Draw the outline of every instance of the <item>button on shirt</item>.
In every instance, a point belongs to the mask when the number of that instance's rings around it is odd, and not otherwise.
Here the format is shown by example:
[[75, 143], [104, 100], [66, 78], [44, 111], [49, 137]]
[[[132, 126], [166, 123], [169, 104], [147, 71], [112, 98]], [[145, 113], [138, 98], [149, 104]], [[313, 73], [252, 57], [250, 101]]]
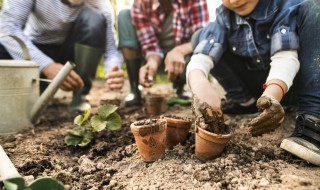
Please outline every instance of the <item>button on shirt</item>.
[[297, 34], [297, 16], [299, 7], [303, 0], [292, 0], [288, 1], [278, 0], [260, 0], [254, 11], [246, 17], [242, 17], [229, 10], [222, 5], [217, 10], [217, 17], [216, 21], [211, 23], [205, 28], [201, 34], [199, 43], [196, 47], [194, 53], [201, 53], [210, 56], [216, 64], [219, 61], [224, 51], [228, 50], [240, 56], [247, 57], [253, 69], [267, 69], [270, 65], [270, 57], [276, 52], [284, 50], [299, 50], [299, 42]]
[[[70, 6], [63, 3], [59, 0], [41, 0], [37, 1], [31, 0], [8, 0], [3, 4], [0, 20], [0, 34], [10, 34], [19, 37], [26, 45], [34, 62], [40, 65], [40, 71], [49, 64], [54, 62], [52, 59], [40, 51], [32, 42], [43, 44], [62, 44], [68, 34], [73, 22], [75, 21], [83, 6]], [[111, 66], [116, 65], [121, 66], [122, 60], [120, 53], [118, 52], [112, 30], [112, 12], [109, 5], [106, 0], [87, 0], [85, 3], [102, 11], [106, 19], [107, 24], [106, 35], [106, 51], [104, 55], [105, 61], [105, 70], [107, 71]], [[0, 39], [1, 42], [14, 59], [23, 59], [23, 54], [21, 49], [15, 41], [8, 37]]]
[[[143, 53], [147, 55], [151, 53], [156, 54], [163, 56], [163, 52], [159, 46], [158, 37], [161, 33], [162, 29], [162, 25], [165, 18], [165, 14], [164, 10], [160, 7], [160, 3], [156, 0], [135, 0], [131, 12], [133, 25], [135, 26], [138, 38], [141, 44]], [[205, 27], [209, 21], [209, 17], [206, 0], [172, 0], [173, 14], [173, 23], [174, 37], [175, 45], [179, 45], [190, 41], [192, 34], [199, 29]]]

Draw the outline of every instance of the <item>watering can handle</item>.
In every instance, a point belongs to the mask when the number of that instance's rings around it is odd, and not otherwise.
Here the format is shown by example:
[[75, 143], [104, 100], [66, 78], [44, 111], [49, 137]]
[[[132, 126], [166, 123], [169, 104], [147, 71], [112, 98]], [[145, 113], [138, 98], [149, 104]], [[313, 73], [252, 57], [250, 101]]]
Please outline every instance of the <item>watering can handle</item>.
[[14, 35], [0, 35], [0, 38], [5, 37], [10, 37], [15, 40], [16, 40], [16, 41], [20, 46], [21, 47], [23, 52], [24, 60], [30, 61], [31, 59], [31, 57], [29, 53], [28, 49], [23, 41], [18, 37]]

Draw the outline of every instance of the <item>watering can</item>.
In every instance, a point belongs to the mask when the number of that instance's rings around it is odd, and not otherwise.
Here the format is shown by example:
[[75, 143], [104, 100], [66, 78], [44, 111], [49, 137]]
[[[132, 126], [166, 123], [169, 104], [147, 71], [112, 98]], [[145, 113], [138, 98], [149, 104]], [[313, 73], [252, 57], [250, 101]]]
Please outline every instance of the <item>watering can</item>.
[[26, 60], [0, 60], [0, 103], [1, 107], [0, 112], [1, 119], [0, 120], [0, 135], [4, 135], [14, 133], [26, 129], [36, 122], [40, 114], [59, 88], [60, 84], [63, 82], [75, 65], [68, 61], [51, 82], [51, 83], [40, 96], [39, 83], [40, 85], [39, 70], [39, 66], [30, 60], [30, 55], [23, 41], [12, 35], [5, 35], [11, 37], [17, 41], [23, 50], [24, 58]]

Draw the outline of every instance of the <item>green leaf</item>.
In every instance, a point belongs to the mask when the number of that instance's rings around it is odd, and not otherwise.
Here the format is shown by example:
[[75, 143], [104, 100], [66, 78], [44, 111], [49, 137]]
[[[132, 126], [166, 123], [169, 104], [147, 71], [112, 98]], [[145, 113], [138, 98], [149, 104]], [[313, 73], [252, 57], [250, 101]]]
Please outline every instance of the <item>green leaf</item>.
[[118, 109], [118, 107], [114, 105], [106, 105], [99, 107], [97, 111], [99, 116], [104, 120], [107, 120], [108, 117]]
[[74, 135], [70, 135], [70, 134], [66, 136], [65, 139], [65, 143], [70, 146], [70, 145], [73, 146], [78, 146], [79, 142], [80, 144], [83, 139], [83, 137], [76, 136]]
[[89, 144], [94, 137], [93, 132], [89, 131], [87, 131], [87, 132], [83, 138], [81, 142], [82, 143], [80, 143], [77, 145], [83, 147]]
[[3, 183], [6, 189], [9, 190], [16, 190], [25, 189], [25, 182], [23, 178], [21, 177], [13, 177], [15, 178], [11, 178], [3, 180]]
[[86, 129], [84, 127], [80, 126], [77, 126], [75, 127], [71, 130], [70, 130], [69, 134], [76, 136], [80, 136], [80, 137], [84, 136]]
[[121, 128], [122, 122], [120, 115], [118, 113], [114, 113], [112, 114], [108, 117], [107, 128], [111, 130], [117, 130]]
[[91, 111], [89, 109], [85, 111], [84, 115], [78, 115], [74, 120], [74, 124], [81, 126], [79, 125], [81, 125], [86, 121], [87, 121], [90, 115]]
[[78, 115], [76, 118], [75, 116], [74, 123], [75, 124], [79, 126], [81, 126], [81, 125], [83, 121], [83, 116], [82, 115]]
[[84, 115], [83, 122], [88, 120], [89, 117], [91, 112], [89, 108], [88, 110], [85, 111]]
[[90, 122], [91, 120], [91, 124], [94, 131], [99, 132], [106, 128], [107, 121], [102, 120], [102, 118], [97, 115], [93, 115], [95, 116], [92, 116]]
[[31, 189], [29, 190], [64, 190], [64, 186], [57, 180], [53, 178], [47, 177], [43, 177], [38, 179], [31, 183], [33, 184], [27, 187]]

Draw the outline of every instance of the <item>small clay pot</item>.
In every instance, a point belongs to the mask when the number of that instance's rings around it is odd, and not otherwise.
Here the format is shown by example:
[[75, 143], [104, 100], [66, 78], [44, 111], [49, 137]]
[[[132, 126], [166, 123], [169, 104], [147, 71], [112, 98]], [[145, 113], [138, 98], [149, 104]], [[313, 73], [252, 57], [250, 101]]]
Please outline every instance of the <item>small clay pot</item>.
[[155, 94], [150, 94], [145, 97], [145, 101], [146, 113], [150, 116], [160, 115], [163, 110], [164, 104], [165, 99], [163, 95]]
[[225, 147], [227, 143], [231, 140], [232, 136], [231, 134], [217, 134], [209, 132], [197, 126], [196, 125], [195, 132], [196, 133], [195, 140], [195, 154], [198, 159], [204, 162], [205, 161], [211, 160], [221, 155], [221, 154]]
[[166, 133], [167, 125], [166, 120], [165, 120], [161, 118], [159, 119], [149, 119], [138, 121], [135, 122], [130, 125], [131, 132], [133, 133], [138, 149], [140, 155], [142, 160], [146, 162], [153, 162], [159, 159], [164, 155], [166, 147]]
[[184, 117], [186, 118], [180, 117], [182, 116], [170, 115], [164, 115], [166, 116], [162, 116], [167, 122], [167, 148], [170, 149], [171, 149], [176, 145], [180, 143], [180, 144], [184, 144], [188, 137], [189, 131], [192, 124], [192, 123], [191, 119]]

